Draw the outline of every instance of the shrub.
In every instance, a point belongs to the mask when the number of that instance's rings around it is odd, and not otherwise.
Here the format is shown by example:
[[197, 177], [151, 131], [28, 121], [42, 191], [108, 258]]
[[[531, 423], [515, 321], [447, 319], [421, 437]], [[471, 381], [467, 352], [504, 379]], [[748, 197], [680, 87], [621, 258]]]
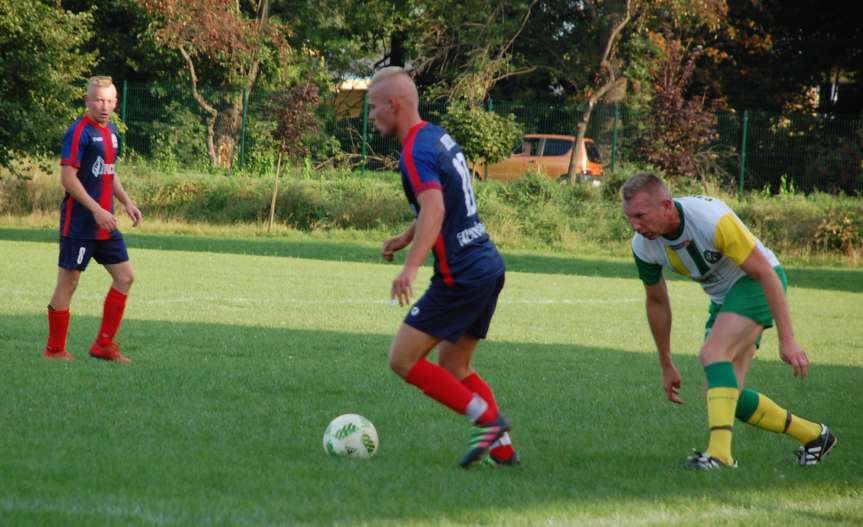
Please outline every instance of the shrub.
[[513, 113], [504, 118], [495, 113], [475, 106], [469, 108], [459, 103], [449, 106], [447, 115], [443, 119], [442, 124], [458, 143], [468, 160], [472, 162], [481, 162], [495, 163], [508, 157], [522, 135], [521, 127], [517, 124]]

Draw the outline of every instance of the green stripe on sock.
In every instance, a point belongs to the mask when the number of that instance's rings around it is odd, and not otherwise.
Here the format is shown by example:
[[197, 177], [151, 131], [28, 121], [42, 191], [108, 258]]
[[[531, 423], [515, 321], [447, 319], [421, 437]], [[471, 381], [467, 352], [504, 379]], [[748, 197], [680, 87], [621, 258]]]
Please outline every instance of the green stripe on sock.
[[755, 390], [745, 389], [741, 391], [736, 408], [736, 418], [744, 422], [748, 422], [758, 407], [759, 399], [759, 394]]
[[738, 386], [736, 376], [731, 362], [717, 362], [708, 365], [704, 368], [708, 384], [708, 388], [716, 388], [720, 387], [737, 388]]

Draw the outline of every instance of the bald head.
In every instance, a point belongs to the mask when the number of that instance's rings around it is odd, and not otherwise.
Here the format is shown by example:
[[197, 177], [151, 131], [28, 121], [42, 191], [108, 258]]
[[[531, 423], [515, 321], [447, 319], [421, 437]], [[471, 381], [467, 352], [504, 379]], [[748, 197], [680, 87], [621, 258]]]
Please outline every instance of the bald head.
[[418, 95], [416, 86], [411, 78], [403, 68], [397, 67], [389, 67], [379, 70], [374, 76], [370, 84], [368, 93], [369, 107], [369, 117], [382, 135], [403, 138], [409, 129], [421, 120], [418, 111]]
[[418, 107], [418, 94], [416, 86], [412, 79], [403, 68], [396, 66], [390, 66], [380, 70], [373, 76], [369, 89], [370, 93], [375, 91], [379, 91], [390, 97], [395, 97], [416, 108]]

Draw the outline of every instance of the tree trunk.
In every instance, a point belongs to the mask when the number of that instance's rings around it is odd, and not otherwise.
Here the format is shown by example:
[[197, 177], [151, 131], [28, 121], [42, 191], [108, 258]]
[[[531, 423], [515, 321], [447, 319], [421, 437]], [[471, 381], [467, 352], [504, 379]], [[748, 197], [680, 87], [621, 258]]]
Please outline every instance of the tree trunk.
[[268, 234], [271, 230], [274, 221], [275, 209], [278, 192], [279, 182], [281, 172], [283, 153], [284, 152], [280, 151], [278, 156], [276, 172], [274, 180], [273, 191], [271, 202], [271, 206], [268, 226], [267, 230]]
[[405, 34], [401, 31], [396, 31], [391, 34], [390, 41], [390, 52], [389, 65], [403, 67], [405, 66], [404, 46]]
[[236, 148], [242, 124], [242, 94], [229, 94], [224, 96], [220, 102], [219, 109], [216, 117], [214, 131], [214, 144], [216, 157], [214, 165], [221, 168], [231, 168], [234, 160]]
[[576, 140], [571, 153], [568, 170], [568, 175], [571, 183], [575, 183], [578, 155], [584, 148], [584, 136], [589, 123], [593, 108], [605, 95], [609, 91], [624, 79], [616, 77], [615, 67], [610, 62], [622, 31], [631, 18], [631, 0], [625, 0], [623, 18], [614, 25], [610, 33], [599, 65], [597, 79], [605, 79], [601, 87], [593, 91], [589, 97], [587, 106], [577, 126]]

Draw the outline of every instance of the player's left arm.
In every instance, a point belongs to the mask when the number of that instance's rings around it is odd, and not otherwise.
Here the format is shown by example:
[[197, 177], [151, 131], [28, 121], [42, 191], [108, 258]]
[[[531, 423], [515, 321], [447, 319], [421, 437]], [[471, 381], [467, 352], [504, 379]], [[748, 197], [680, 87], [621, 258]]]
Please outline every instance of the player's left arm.
[[127, 213], [133, 222], [133, 227], [138, 225], [142, 219], [142, 214], [141, 212], [125, 191], [119, 177], [116, 173], [113, 178], [113, 190], [114, 194], [123, 205]]
[[404, 248], [412, 242], [414, 236], [416, 224], [416, 220], [414, 220], [406, 230], [400, 234], [385, 241], [382, 250], [382, 257], [386, 260], [391, 262], [394, 258], [394, 253]]
[[788, 303], [782, 283], [768, 260], [760, 250], [754, 248], [740, 267], [752, 278], [760, 283], [763, 289], [774, 320], [776, 324], [780, 347], [780, 356], [783, 361], [792, 366], [795, 375], [805, 379], [808, 372], [809, 361], [805, 352], [796, 341], [789, 311]]
[[436, 242], [441, 230], [445, 213], [445, 209], [442, 192], [434, 187], [423, 191], [417, 197], [420, 210], [414, 225], [413, 241], [401, 272], [392, 283], [391, 298], [398, 298], [400, 306], [408, 305], [412, 296], [412, 284], [420, 267]]
[[793, 367], [795, 376], [806, 377], [808, 370], [809, 362], [805, 353], [796, 341], [790, 318], [788, 305], [783, 286], [768, 259], [757, 247], [756, 239], [735, 214], [728, 212], [717, 223], [715, 235], [715, 243], [718, 250], [731, 259], [753, 279], [760, 283], [764, 291], [772, 315], [775, 321], [780, 343], [780, 358]]

